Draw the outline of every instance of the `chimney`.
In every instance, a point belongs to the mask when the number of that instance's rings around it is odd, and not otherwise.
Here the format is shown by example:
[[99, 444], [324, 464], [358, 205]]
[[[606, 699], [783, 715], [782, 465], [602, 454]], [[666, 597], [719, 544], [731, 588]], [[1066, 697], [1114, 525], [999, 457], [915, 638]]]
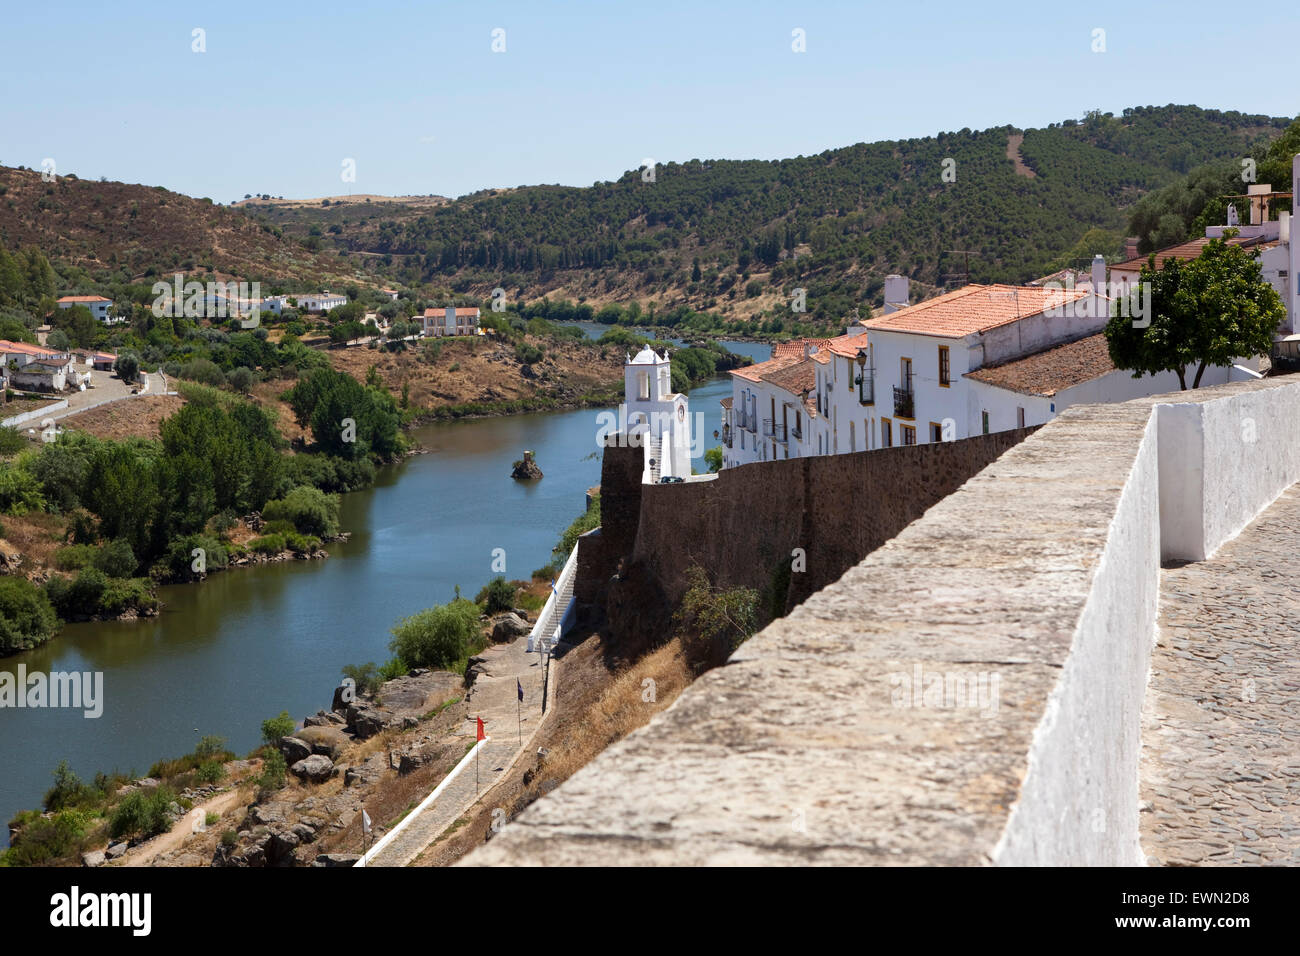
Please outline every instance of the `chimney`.
[[1103, 298], [1107, 293], [1107, 269], [1104, 257], [1100, 254], [1095, 254], [1091, 263], [1092, 317], [1099, 317], [1108, 316], [1109, 310], [1109, 302]]
[[894, 274], [886, 276], [884, 292], [884, 314], [889, 314], [909, 305], [910, 281], [907, 277]]
[[1129, 260], [1137, 258], [1139, 254], [1138, 248], [1139, 242], [1139, 237], [1126, 237], [1124, 247], [1124, 256], [1125, 260]]

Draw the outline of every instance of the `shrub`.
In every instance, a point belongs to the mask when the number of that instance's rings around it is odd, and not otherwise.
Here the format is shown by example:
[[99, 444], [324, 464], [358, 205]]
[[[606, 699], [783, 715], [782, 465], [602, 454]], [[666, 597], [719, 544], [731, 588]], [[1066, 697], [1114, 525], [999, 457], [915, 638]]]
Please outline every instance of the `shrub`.
[[0, 656], [36, 647], [46, 642], [55, 632], [58, 626], [58, 619], [54, 608], [46, 593], [26, 579], [12, 576], [0, 576]]
[[149, 837], [169, 830], [173, 822], [168, 812], [169, 805], [177, 800], [175, 794], [168, 786], [160, 785], [150, 789], [138, 789], [128, 794], [115, 808], [109, 818], [109, 834], [114, 837]]
[[236, 831], [232, 829], [228, 829], [221, 834], [220, 841], [222, 846], [228, 847], [232, 847], [238, 843], [238, 835]]
[[409, 667], [450, 668], [466, 656], [469, 648], [479, 636], [479, 606], [473, 602], [459, 598], [451, 602], [422, 611], [398, 621], [392, 629], [393, 638], [388, 647]]
[[321, 541], [317, 536], [290, 533], [284, 536], [286, 547], [296, 554], [312, 554], [321, 546]]
[[345, 665], [342, 669], [342, 674], [345, 678], [349, 678], [355, 683], [355, 689], [358, 694], [370, 695], [377, 689], [380, 683], [378, 679], [376, 666], [373, 661], [362, 665]]
[[137, 568], [138, 562], [128, 542], [119, 538], [106, 544], [96, 552], [93, 561], [93, 566], [112, 578], [126, 578], [132, 576]]
[[229, 753], [226, 747], [226, 739], [218, 735], [207, 735], [201, 738], [193, 753], [198, 757], [206, 759], [223, 758]]
[[54, 771], [55, 783], [45, 794], [43, 800], [44, 809], [49, 812], [59, 811], [70, 807], [74, 807], [94, 796], [96, 792], [91, 788], [87, 787], [71, 769], [66, 760], [62, 760]]
[[254, 378], [252, 371], [248, 367], [240, 366], [230, 371], [226, 376], [226, 381], [229, 386], [237, 391], [245, 394], [249, 392], [252, 386]]
[[273, 747], [277, 746], [284, 737], [292, 735], [296, 726], [295, 722], [287, 711], [283, 711], [276, 717], [270, 718], [262, 722], [261, 727], [262, 738], [265, 743]]
[[339, 502], [336, 496], [326, 494], [317, 488], [299, 485], [280, 499], [267, 502], [262, 511], [263, 518], [267, 521], [286, 520], [291, 522], [298, 532], [324, 538], [336, 536], [339, 531]]
[[283, 788], [285, 784], [287, 767], [284, 759], [277, 749], [269, 752], [264, 759], [262, 772], [256, 780], [260, 798], [264, 795]]
[[475, 598], [475, 602], [484, 607], [484, 612], [490, 615], [504, 611], [513, 610], [516, 588], [505, 580], [504, 576], [498, 576], [483, 587]]
[[221, 762], [214, 760], [209, 760], [200, 765], [196, 772], [196, 777], [199, 782], [209, 784], [218, 783], [225, 775], [225, 768]]
[[22, 827], [14, 838], [12, 845], [0, 858], [5, 866], [32, 866], [46, 864], [72, 856], [81, 849], [91, 818], [85, 811], [67, 810], [57, 814], [52, 818], [37, 817]]
[[0, 427], [0, 456], [11, 456], [23, 450], [27, 444], [27, 440], [20, 431], [11, 427]]
[[696, 564], [687, 569], [688, 589], [672, 619], [676, 628], [715, 644], [719, 651], [729, 654], [756, 631], [759, 599], [758, 591], [743, 588], [721, 589], [712, 586], [705, 570]]
[[32, 511], [42, 511], [45, 507], [45, 501], [39, 481], [25, 468], [14, 465], [2, 465], [0, 469], [0, 509], [3, 513], [20, 516]]
[[527, 365], [531, 365], [541, 361], [544, 356], [542, 349], [529, 343], [520, 343], [515, 350], [515, 358], [520, 364]]
[[270, 534], [253, 539], [247, 544], [250, 549], [260, 554], [273, 555], [279, 554], [286, 550], [286, 540], [284, 534]]
[[80, 570], [92, 564], [99, 550], [94, 546], [86, 544], [73, 544], [61, 547], [55, 551], [53, 558], [56, 567], [61, 570], [69, 571]]
[[65, 617], [72, 615], [93, 615], [98, 611], [101, 598], [108, 585], [108, 578], [103, 572], [93, 567], [83, 569], [69, 585], [56, 606], [60, 614]]

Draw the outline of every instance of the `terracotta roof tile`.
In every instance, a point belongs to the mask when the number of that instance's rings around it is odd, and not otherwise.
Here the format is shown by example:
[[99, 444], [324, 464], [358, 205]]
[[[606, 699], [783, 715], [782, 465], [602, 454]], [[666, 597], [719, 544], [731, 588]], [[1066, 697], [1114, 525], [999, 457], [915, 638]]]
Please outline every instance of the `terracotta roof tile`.
[[[1211, 239], [1202, 237], [1155, 251], [1156, 269], [1161, 268], [1166, 260], [1172, 258], [1188, 261], [1198, 258]], [[1112, 266], [1112, 270], [1137, 272], [1148, 263], [1149, 255], [1142, 255]], [[1227, 241], [1233, 246], [1252, 247], [1264, 242], [1263, 237], [1247, 237], [1237, 236]]]
[[816, 377], [813, 362], [809, 359], [803, 359], [793, 363], [773, 370], [762, 375], [762, 380], [793, 395], [801, 397], [815, 388]]
[[973, 284], [863, 323], [867, 330], [884, 330], [956, 338], [993, 329], [1042, 312], [1053, 304], [1073, 301], [1089, 294], [1086, 289], [1065, 290], [1026, 286]]
[[1109, 356], [1107, 341], [1103, 332], [995, 366], [982, 368], [965, 374], [966, 378], [1025, 394], [1052, 396], [1065, 389], [1097, 378], [1116, 370]]
[[63, 296], [56, 301], [60, 303], [68, 302], [72, 303], [91, 302], [110, 302], [113, 300], [97, 295], [84, 295], [80, 296]]

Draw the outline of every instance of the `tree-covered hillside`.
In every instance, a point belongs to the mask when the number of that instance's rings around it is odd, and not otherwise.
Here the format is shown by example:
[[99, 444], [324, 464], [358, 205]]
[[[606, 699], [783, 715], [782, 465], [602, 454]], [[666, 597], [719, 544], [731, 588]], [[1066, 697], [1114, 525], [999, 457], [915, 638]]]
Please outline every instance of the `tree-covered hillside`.
[[[639, 169], [590, 187], [534, 186], [476, 194], [406, 217], [375, 214], [341, 221], [336, 210], [325, 239], [353, 252], [378, 254], [401, 282], [442, 284], [456, 291], [480, 293], [500, 285], [515, 299], [556, 291], [595, 301], [632, 298], [740, 314], [783, 308], [794, 287], [804, 287], [812, 317], [838, 318], [865, 302], [877, 302], [886, 273], [908, 274], [923, 289], [954, 281], [969, 268], [970, 281], [1024, 281], [1094, 252], [1117, 253], [1130, 208], [1143, 195], [1210, 161], [1233, 161], [1281, 133], [1288, 120], [1180, 106], [1131, 108], [1118, 117], [1099, 113], [1022, 133], [1010, 127], [949, 133], [920, 139], [862, 144], [781, 161], [692, 161], [659, 166], [651, 182]], [[251, 207], [243, 207], [294, 234], [320, 233], [326, 210]], [[1089, 248], [1074, 248], [1090, 228]]]

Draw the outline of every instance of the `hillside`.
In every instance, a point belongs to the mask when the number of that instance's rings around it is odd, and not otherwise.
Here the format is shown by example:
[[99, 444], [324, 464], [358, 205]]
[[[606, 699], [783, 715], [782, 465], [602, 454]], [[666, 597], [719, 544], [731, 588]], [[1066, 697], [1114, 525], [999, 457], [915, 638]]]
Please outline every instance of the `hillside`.
[[[485, 297], [496, 285], [525, 300], [548, 294], [600, 302], [634, 299], [746, 316], [786, 306], [786, 296], [796, 286], [807, 288], [810, 315], [836, 319], [864, 300], [878, 304], [885, 274], [906, 273], [924, 290], [966, 278], [978, 282], [1023, 282], [1074, 259], [1117, 252], [1131, 207], [1145, 194], [1175, 181], [1199, 165], [1248, 155], [1284, 129], [1288, 120], [1179, 106], [1132, 108], [1119, 117], [1095, 112], [1041, 129], [963, 130], [920, 139], [862, 144], [781, 161], [694, 160], [659, 167], [651, 183], [638, 170], [590, 187], [532, 186], [472, 194], [431, 209], [396, 201], [357, 206], [247, 203], [242, 210], [293, 235], [373, 258], [375, 268], [410, 286], [427, 283]], [[1073, 248], [1090, 228], [1103, 230], [1108, 249]], [[955, 178], [942, 179], [947, 158]]]
[[74, 175], [62, 175], [52, 182], [44, 182], [38, 170], [0, 167], [0, 245], [13, 249], [31, 246], [41, 249], [65, 277], [81, 272], [98, 282], [125, 282], [175, 270], [210, 272], [247, 279], [298, 279], [314, 281], [352, 271], [333, 253], [320, 255], [231, 209], [156, 187], [79, 179]]

